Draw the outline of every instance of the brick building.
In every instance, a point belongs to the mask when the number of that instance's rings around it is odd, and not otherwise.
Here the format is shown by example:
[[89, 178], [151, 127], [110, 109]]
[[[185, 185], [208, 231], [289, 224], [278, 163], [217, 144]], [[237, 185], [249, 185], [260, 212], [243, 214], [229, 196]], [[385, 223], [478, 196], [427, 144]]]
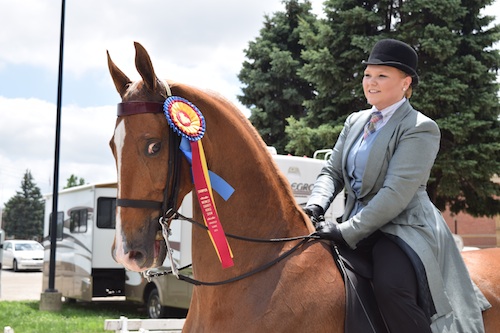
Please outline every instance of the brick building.
[[[470, 246], [482, 248], [495, 247], [500, 247], [500, 214], [492, 218], [482, 217], [474, 217], [468, 214], [463, 213], [455, 214], [451, 214], [448, 210], [442, 213], [449, 227], [452, 232], [461, 236], [465, 246]], [[500, 183], [500, 177], [496, 176], [493, 180], [498, 183]]]

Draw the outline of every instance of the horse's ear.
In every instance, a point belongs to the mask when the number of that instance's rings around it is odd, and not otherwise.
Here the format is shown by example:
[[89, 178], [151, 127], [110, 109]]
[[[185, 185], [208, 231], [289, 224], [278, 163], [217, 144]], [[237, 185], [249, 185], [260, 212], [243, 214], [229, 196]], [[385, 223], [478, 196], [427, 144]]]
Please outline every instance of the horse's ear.
[[150, 58], [147, 52], [143, 46], [137, 42], [133, 42], [136, 50], [136, 56], [135, 61], [136, 67], [143, 80], [144, 83], [149, 90], [153, 92], [157, 90], [158, 84], [158, 80], [155, 74], [153, 66]]
[[108, 51], [107, 50], [108, 67], [114, 83], [117, 90], [121, 97], [123, 97], [126, 91], [128, 86], [131, 82], [131, 81], [114, 63], [111, 59]]

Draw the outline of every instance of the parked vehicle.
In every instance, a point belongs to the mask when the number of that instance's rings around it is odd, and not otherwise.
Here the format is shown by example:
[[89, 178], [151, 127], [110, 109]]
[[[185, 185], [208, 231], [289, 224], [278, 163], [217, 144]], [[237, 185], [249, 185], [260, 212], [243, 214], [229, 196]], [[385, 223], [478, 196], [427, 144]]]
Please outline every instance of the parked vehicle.
[[40, 243], [32, 240], [6, 240], [3, 245], [2, 268], [10, 268], [17, 272], [21, 270], [42, 270], [43, 266], [44, 248]]
[[[111, 246], [114, 237], [116, 200], [116, 183], [102, 183], [67, 188], [58, 193], [58, 205], [56, 235], [55, 287], [67, 300], [75, 300], [92, 301], [92, 297], [117, 296], [125, 296], [125, 270], [122, 265], [115, 262], [111, 255]], [[50, 242], [53, 194], [45, 195], [44, 241], [45, 250], [43, 274], [43, 289], [48, 288], [48, 284], [51, 242]]]
[[[2, 267], [3, 259], [3, 246], [5, 238], [5, 234], [3, 229], [0, 229], [0, 270]], [[1, 215], [1, 210], [0, 213]]]
[[[92, 297], [113, 296], [125, 296], [126, 300], [145, 304], [150, 318], [172, 317], [183, 317], [189, 307], [193, 286], [183, 281], [178, 280], [172, 275], [162, 275], [149, 281], [139, 273], [126, 270], [114, 261], [111, 255], [111, 245], [114, 238], [116, 198], [117, 188], [115, 183], [84, 185], [59, 191], [58, 203], [55, 287], [65, 298], [92, 301]], [[274, 159], [289, 181], [295, 198], [299, 204], [305, 204], [311, 193], [313, 184], [325, 161], [316, 159], [272, 154]], [[191, 263], [191, 223], [174, 220], [171, 224], [171, 235], [168, 240], [173, 249], [173, 257], [179, 267], [185, 266]], [[46, 289], [48, 284], [50, 249], [50, 227], [52, 204], [52, 195], [46, 195], [45, 225], [44, 229], [45, 259], [43, 284]], [[343, 214], [343, 196], [339, 195], [325, 215], [327, 219], [332, 220]], [[186, 216], [192, 216], [192, 196], [187, 194], [178, 212]], [[163, 266], [155, 271], [170, 270], [170, 263], [166, 260]], [[186, 275], [192, 273], [189, 269], [181, 272]]]

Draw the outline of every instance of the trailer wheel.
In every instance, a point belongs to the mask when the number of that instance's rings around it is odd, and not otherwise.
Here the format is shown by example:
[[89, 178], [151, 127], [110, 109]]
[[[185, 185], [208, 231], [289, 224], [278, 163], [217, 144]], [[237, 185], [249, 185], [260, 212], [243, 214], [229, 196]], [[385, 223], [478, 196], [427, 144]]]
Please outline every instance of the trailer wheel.
[[167, 308], [161, 305], [160, 300], [159, 294], [157, 288], [153, 288], [150, 292], [147, 299], [147, 306], [148, 316], [153, 319], [163, 318], [166, 317], [167, 313]]

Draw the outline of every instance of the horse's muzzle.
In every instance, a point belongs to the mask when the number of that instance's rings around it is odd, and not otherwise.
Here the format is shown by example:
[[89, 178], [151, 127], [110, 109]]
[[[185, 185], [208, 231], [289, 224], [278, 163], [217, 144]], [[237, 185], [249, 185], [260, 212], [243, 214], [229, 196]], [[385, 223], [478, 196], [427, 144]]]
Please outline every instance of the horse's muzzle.
[[156, 232], [152, 238], [151, 235], [134, 235], [131, 237], [126, 237], [117, 227], [114, 243], [112, 247], [112, 255], [115, 261], [123, 265], [126, 269], [139, 272], [161, 266], [166, 256], [166, 247], [160, 230]]

